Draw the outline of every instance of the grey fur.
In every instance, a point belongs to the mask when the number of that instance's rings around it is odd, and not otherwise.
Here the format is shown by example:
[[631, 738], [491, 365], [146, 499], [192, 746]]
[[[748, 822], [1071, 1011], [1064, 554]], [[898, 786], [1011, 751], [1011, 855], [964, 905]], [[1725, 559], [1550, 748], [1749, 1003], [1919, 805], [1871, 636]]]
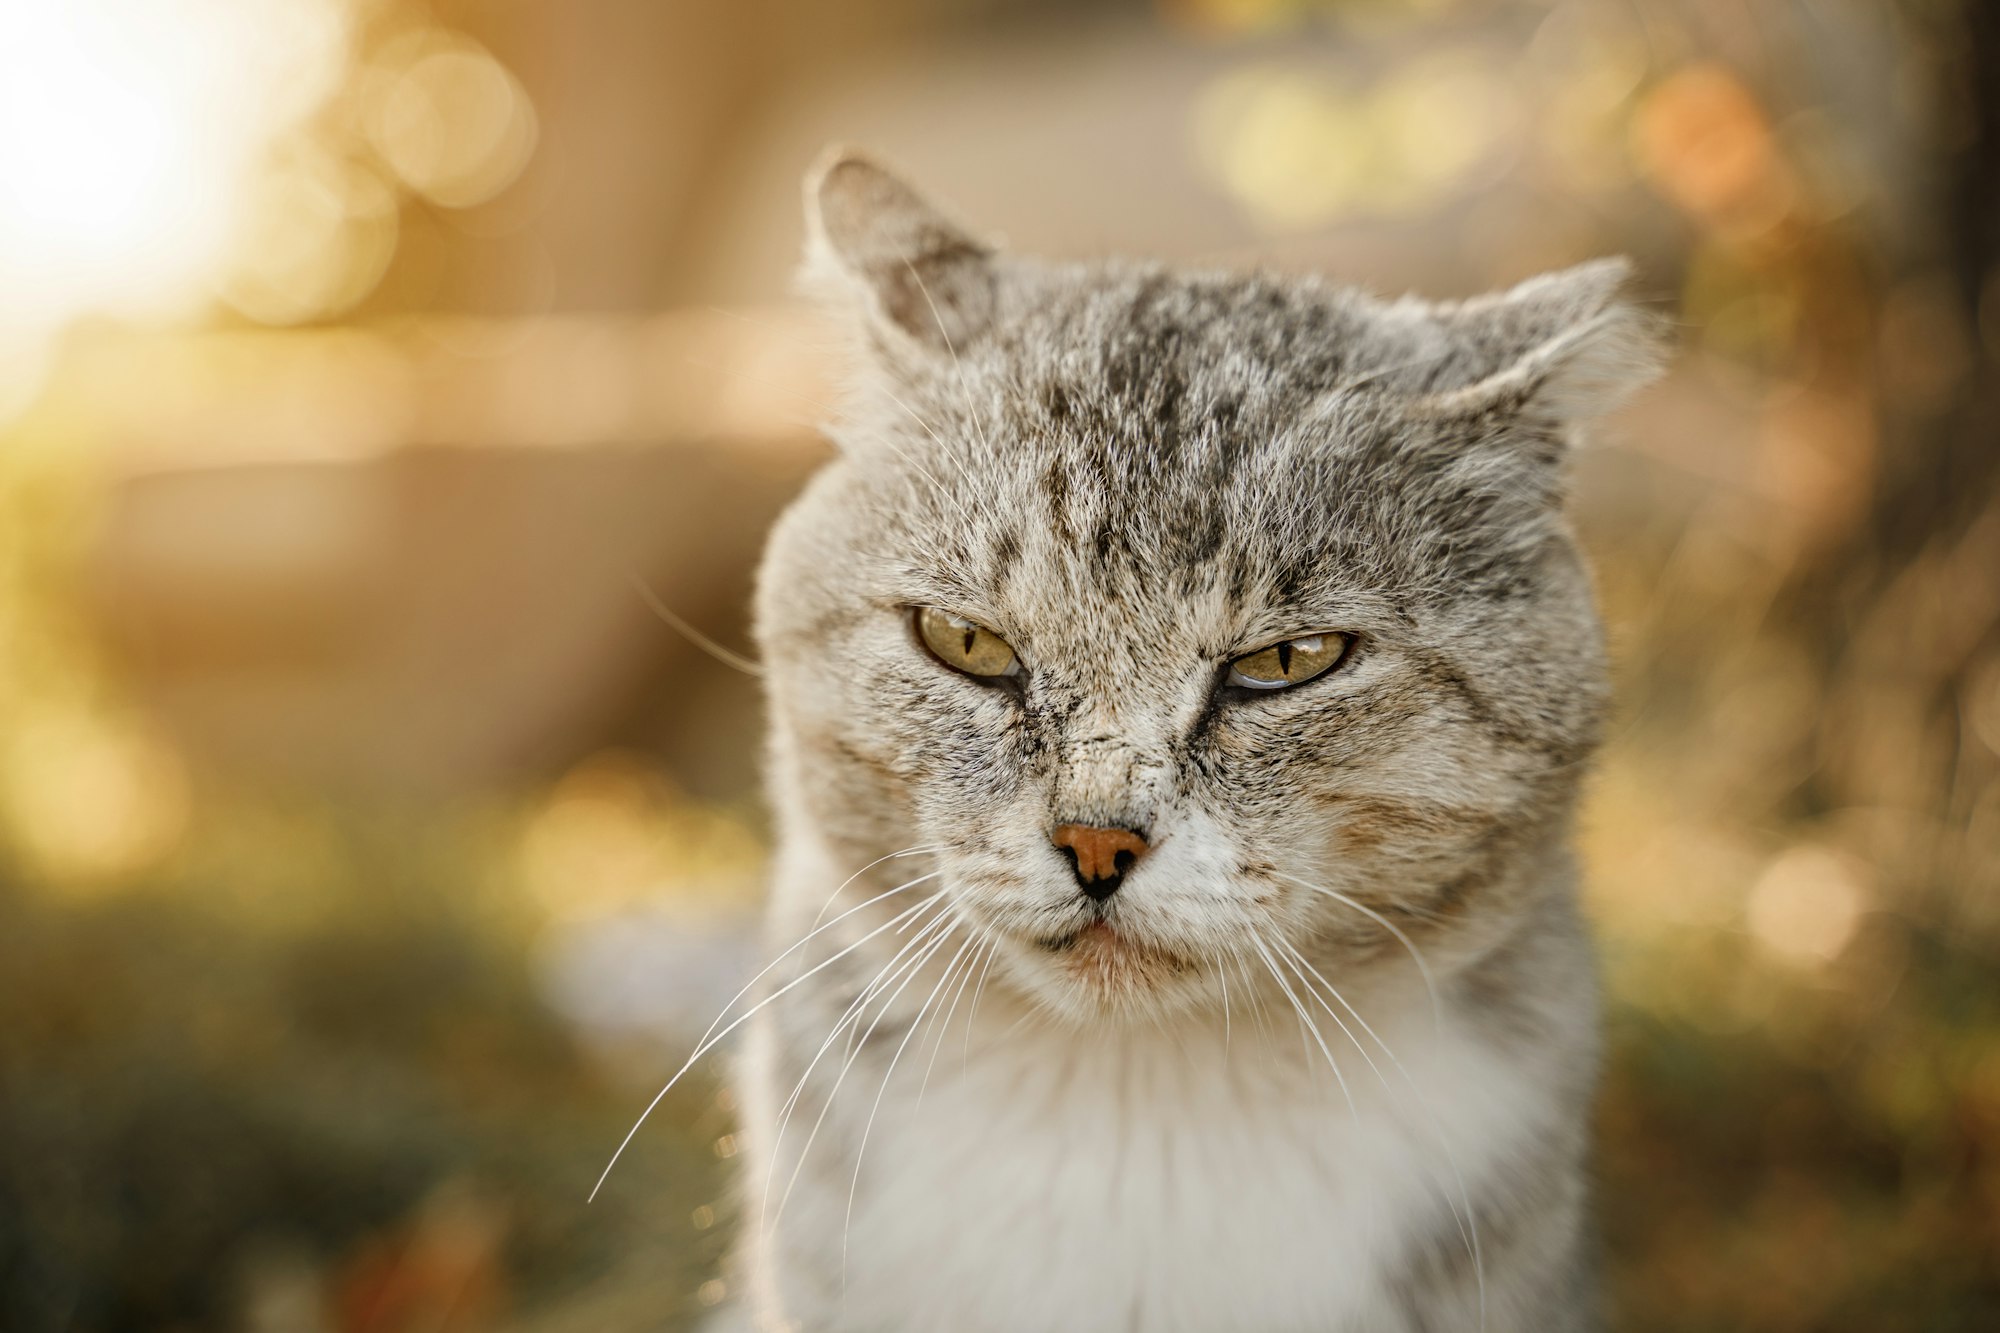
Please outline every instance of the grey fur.
[[[799, 983], [759, 1013], [741, 1073], [752, 1307], [768, 1328], [1080, 1327], [1108, 1317], [1081, 1294], [1073, 1316], [1000, 1315], [925, 1282], [846, 1285], [872, 1251], [1001, 1225], [939, 1193], [928, 1219], [889, 1213], [912, 1127], [977, 1144], [1013, 1122], [1083, 1107], [1085, 1082], [1120, 1100], [1170, 1075], [1062, 1076], [1112, 1059], [1145, 1071], [1151, 1032], [1205, 1042], [1232, 984], [1243, 1033], [1292, 1015], [1251, 940], [1283, 939], [1386, 1033], [1431, 1021], [1405, 942], [1428, 963], [1450, 1040], [1519, 1072], [1532, 1091], [1500, 1159], [1467, 1198], [1483, 1240], [1477, 1273], [1459, 1208], [1437, 1204], [1358, 1278], [1368, 1328], [1449, 1329], [1484, 1325], [1495, 1331], [1594, 1328], [1585, 1167], [1596, 1050], [1596, 991], [1566, 848], [1580, 774], [1599, 738], [1607, 680], [1588, 578], [1563, 515], [1565, 459], [1578, 425], [1651, 376], [1658, 360], [1650, 322], [1616, 298], [1626, 266], [1602, 261], [1458, 304], [1377, 300], [1309, 278], [1177, 271], [1142, 263], [1057, 264], [995, 252], [863, 157], [833, 153], [808, 181], [809, 273], [855, 337], [853, 392], [832, 433], [842, 449], [776, 528], [761, 578], [757, 619], [773, 717], [769, 775], [782, 839], [770, 928], [779, 949], [856, 908], [786, 957], [762, 993]], [[1070, 966], [1061, 955], [1093, 915], [1045, 832], [1068, 821], [1145, 829], [1156, 848], [1106, 908], [1110, 925], [1147, 947], [1118, 965]], [[987, 959], [978, 1014], [954, 1007], [946, 1079], [993, 1078], [992, 1122], [939, 1126], [911, 1107], [928, 1034], [969, 967]], [[1224, 663], [1268, 643], [1320, 629], [1357, 635], [1352, 661], [1310, 685], [1250, 698], [1219, 689]], [[942, 606], [999, 632], [1020, 654], [1023, 676], [1000, 686], [958, 676], [916, 646], [908, 608]], [[939, 888], [943, 946], [816, 1061], [839, 1020], [916, 931], [861, 937]], [[1192, 1275], [1127, 1292], [1120, 1322], [1148, 1330], [1185, 1327], [1203, 1298]], [[1299, 1097], [1285, 1057], [1224, 1036], [1219, 1076]], [[1172, 1145], [1175, 1111], [1151, 1097], [1145, 1123]], [[1013, 1256], [985, 1251], [949, 1263], [1003, 1272]], [[930, 871], [936, 879], [866, 908], [866, 899]], [[775, 1130], [794, 1087], [798, 1104], [781, 1148]], [[1299, 879], [1337, 889], [1361, 909], [1306, 891]], [[885, 1097], [888, 1135], [862, 1146]], [[1087, 1233], [1098, 1218], [1032, 1222]], [[847, 1234], [850, 1191], [866, 1224]]]

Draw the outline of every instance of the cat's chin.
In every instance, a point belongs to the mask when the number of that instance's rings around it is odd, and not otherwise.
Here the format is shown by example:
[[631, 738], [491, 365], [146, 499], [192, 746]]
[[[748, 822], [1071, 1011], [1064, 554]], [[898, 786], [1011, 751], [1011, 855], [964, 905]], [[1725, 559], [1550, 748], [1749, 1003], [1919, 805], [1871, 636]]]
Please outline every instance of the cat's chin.
[[1037, 941], [1045, 951], [1064, 959], [1071, 969], [1090, 972], [1110, 972], [1122, 969], [1170, 966], [1185, 970], [1187, 962], [1171, 951], [1149, 943], [1105, 920], [1094, 920], [1066, 932]]
[[1099, 919], [1063, 933], [1031, 941], [1031, 964], [1044, 1000], [1054, 1008], [1079, 1019], [1096, 1020], [1113, 1013], [1153, 1016], [1186, 1008], [1200, 997], [1205, 969], [1196, 961]]

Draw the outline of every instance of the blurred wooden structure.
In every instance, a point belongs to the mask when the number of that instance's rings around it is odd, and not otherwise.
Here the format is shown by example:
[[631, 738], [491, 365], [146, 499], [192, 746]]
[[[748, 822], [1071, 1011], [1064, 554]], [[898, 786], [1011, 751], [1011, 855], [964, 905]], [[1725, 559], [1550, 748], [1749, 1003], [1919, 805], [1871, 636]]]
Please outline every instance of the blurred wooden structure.
[[754, 684], [708, 657], [650, 611], [634, 580], [718, 640], [744, 646], [750, 575], [768, 523], [824, 451], [809, 425], [823, 398], [812, 353], [785, 349], [801, 330], [772, 317], [700, 312], [652, 319], [578, 319], [419, 326], [357, 344], [350, 335], [243, 335], [187, 348], [179, 411], [108, 426], [127, 440], [126, 475], [111, 490], [93, 565], [93, 604], [137, 685], [197, 763], [338, 790], [436, 793], [546, 776], [606, 743], [659, 751], [696, 790], [740, 792], [755, 769]]

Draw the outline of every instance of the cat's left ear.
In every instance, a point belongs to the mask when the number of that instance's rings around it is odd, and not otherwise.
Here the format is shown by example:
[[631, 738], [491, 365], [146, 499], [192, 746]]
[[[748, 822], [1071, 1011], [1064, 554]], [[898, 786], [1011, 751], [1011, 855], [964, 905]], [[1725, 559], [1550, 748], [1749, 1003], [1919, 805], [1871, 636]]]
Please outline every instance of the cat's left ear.
[[808, 229], [806, 275], [815, 285], [834, 288], [846, 299], [857, 300], [877, 328], [940, 354], [965, 348], [982, 334], [993, 319], [997, 293], [992, 249], [955, 225], [894, 174], [852, 149], [830, 148], [805, 179], [805, 198]]
[[1418, 410], [1441, 417], [1531, 416], [1559, 423], [1580, 422], [1606, 413], [1658, 376], [1666, 360], [1660, 320], [1620, 296], [1632, 269], [1625, 259], [1604, 259], [1533, 278], [1504, 292], [1436, 309], [1436, 318], [1465, 364], [1458, 383], [1419, 400]]

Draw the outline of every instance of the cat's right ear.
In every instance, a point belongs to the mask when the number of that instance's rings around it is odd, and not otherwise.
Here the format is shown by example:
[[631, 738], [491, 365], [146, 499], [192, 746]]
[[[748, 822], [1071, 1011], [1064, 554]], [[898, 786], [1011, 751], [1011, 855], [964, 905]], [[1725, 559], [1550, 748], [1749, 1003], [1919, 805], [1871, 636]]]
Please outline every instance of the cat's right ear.
[[1439, 308], [1438, 324], [1459, 349], [1463, 365], [1472, 371], [1466, 382], [1442, 389], [1419, 401], [1418, 407], [1431, 415], [1471, 417], [1533, 412], [1568, 424], [1603, 415], [1660, 374], [1665, 358], [1661, 321], [1620, 297], [1632, 271], [1624, 259], [1605, 259], [1534, 277], [1506, 291]]
[[866, 156], [839, 146], [826, 151], [804, 181], [808, 238], [805, 275], [811, 285], [861, 309], [875, 329], [940, 355], [952, 355], [975, 341], [991, 323], [997, 298], [992, 249], [953, 224], [898, 178]]

